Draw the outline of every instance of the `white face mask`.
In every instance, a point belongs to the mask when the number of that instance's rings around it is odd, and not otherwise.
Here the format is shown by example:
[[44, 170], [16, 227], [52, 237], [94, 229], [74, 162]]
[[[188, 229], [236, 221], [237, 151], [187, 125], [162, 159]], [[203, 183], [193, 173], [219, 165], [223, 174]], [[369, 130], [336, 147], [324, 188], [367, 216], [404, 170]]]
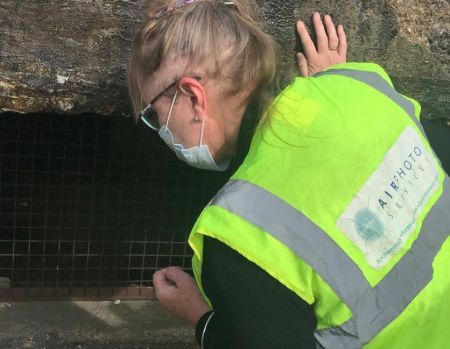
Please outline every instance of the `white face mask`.
[[219, 165], [215, 162], [210, 152], [207, 144], [202, 144], [204, 127], [205, 122], [203, 119], [199, 145], [191, 148], [185, 149], [182, 144], [175, 144], [173, 136], [168, 126], [169, 122], [178, 92], [177, 91], [171, 104], [166, 122], [159, 131], [158, 134], [172, 151], [174, 151], [177, 157], [191, 166], [196, 168], [209, 170], [224, 171], [229, 167], [231, 161], [231, 157], [225, 158]]

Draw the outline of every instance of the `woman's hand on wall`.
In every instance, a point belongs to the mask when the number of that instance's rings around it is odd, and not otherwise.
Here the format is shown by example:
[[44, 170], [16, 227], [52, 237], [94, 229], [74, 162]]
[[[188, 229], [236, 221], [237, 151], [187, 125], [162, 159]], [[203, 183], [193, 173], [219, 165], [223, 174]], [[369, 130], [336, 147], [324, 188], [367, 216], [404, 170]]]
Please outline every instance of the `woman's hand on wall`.
[[317, 38], [317, 45], [315, 45], [302, 21], [297, 21], [297, 30], [304, 49], [304, 53], [297, 53], [297, 60], [301, 76], [305, 77], [310, 76], [336, 64], [342, 63], [346, 62], [347, 45], [345, 32], [341, 24], [336, 28], [330, 16], [326, 15], [322, 21], [320, 14], [316, 12], [313, 16], [313, 23]]
[[197, 286], [195, 280], [188, 274], [179, 267], [168, 267], [154, 273], [153, 278], [154, 289], [156, 297], [170, 313], [177, 317], [185, 320], [195, 326], [200, 318], [210, 309]]

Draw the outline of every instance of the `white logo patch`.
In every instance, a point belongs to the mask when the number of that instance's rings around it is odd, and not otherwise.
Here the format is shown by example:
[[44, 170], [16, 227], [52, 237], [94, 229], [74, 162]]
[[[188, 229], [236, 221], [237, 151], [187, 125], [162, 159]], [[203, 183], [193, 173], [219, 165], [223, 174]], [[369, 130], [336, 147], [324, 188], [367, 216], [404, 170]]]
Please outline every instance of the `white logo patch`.
[[367, 181], [337, 221], [337, 227], [343, 232], [359, 247], [366, 257], [368, 264], [375, 268], [379, 268], [386, 264], [403, 246], [411, 232], [416, 228], [416, 221], [430, 197], [435, 193], [439, 185], [438, 165], [435, 159], [425, 147], [418, 135], [411, 126], [408, 126], [388, 152], [379, 166]]

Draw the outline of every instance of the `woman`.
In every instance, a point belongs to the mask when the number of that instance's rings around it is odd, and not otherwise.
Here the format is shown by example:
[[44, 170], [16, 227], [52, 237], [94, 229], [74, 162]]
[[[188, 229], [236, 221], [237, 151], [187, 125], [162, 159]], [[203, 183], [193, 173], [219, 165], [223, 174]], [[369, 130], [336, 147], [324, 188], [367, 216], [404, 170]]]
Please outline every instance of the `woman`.
[[[446, 269], [450, 259], [450, 249], [447, 239], [450, 229], [450, 198], [449, 179], [442, 170], [423, 134], [418, 120], [420, 108], [419, 104], [395, 91], [387, 74], [376, 64], [346, 63], [346, 40], [343, 26], [336, 27], [330, 17], [312, 16], [318, 44], [313, 43], [303, 23], [299, 21], [296, 26], [305, 51], [297, 55], [301, 77], [285, 89], [263, 113], [246, 159], [230, 180], [203, 211], [192, 231], [189, 241], [194, 251], [193, 268], [197, 283], [179, 268], [171, 267], [155, 272], [153, 279], [157, 297], [169, 311], [195, 325], [197, 338], [202, 348], [387, 348], [441, 348], [446, 346], [445, 331], [449, 324], [450, 302], [443, 296], [450, 290]], [[246, 1], [183, 0], [179, 1], [149, 1], [143, 26], [136, 36], [129, 68], [130, 93], [135, 113], [149, 127], [155, 130], [180, 159], [195, 167], [212, 170], [225, 170], [234, 154], [243, 116], [250, 99], [264, 100], [275, 75], [276, 49], [272, 39], [260, 29], [251, 10], [254, 6]]]

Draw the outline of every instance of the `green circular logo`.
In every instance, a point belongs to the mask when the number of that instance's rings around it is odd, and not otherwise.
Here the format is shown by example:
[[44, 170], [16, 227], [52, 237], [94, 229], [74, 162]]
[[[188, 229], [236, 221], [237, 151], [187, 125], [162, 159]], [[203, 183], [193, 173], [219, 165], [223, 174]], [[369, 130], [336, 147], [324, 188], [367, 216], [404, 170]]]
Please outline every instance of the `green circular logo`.
[[361, 237], [366, 241], [374, 241], [378, 239], [383, 235], [384, 231], [384, 226], [380, 219], [379, 219], [377, 215], [370, 210], [366, 208], [357, 212], [355, 216], [355, 222], [356, 230]]

